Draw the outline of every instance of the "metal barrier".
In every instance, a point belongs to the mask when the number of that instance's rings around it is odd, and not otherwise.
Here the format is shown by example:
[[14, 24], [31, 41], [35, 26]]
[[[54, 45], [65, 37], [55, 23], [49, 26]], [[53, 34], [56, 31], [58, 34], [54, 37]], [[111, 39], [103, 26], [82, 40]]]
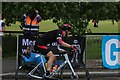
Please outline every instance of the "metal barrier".
[[[105, 76], [105, 75], [110, 76], [110, 75], [113, 76], [113, 75], [118, 76], [117, 73], [118, 75], [118, 71], [116, 70], [110, 70], [103, 67], [102, 62], [102, 49], [101, 51], [102, 45], [102, 36], [107, 35], [120, 35], [120, 33], [98, 33], [100, 34], [94, 33], [90, 33], [92, 34], [85, 34], [86, 36], [86, 46], [85, 50], [84, 54], [85, 52], [84, 56], [84, 60], [86, 64], [86, 67], [89, 69], [91, 76], [97, 76], [96, 74], [98, 74], [98, 76]], [[5, 31], [5, 36], [8, 35], [14, 35], [14, 37], [16, 37], [15, 41], [17, 38], [17, 35], [21, 35], [23, 33], [19, 31], [20, 32], [16, 31], [14, 32], [8, 31], [6, 33]], [[15, 44], [18, 42], [14, 41], [14, 45]], [[43, 32], [41, 33], [39, 34], [41, 34], [45, 33]], [[12, 53], [8, 53], [6, 54], [10, 54]], [[7, 49], [9, 49], [8, 47]], [[105, 72], [106, 70], [106, 74]], [[4, 44], [4, 41], [3, 42]], [[3, 52], [4, 54], [4, 51]], [[109, 72], [109, 75], [108, 74]]]
[[[101, 44], [102, 38], [102, 36], [105, 35], [119, 35], [120, 33], [89, 33], [91, 34], [85, 33], [87, 34], [83, 34], [86, 35], [86, 46], [84, 54], [84, 60], [88, 68], [91, 68], [96, 67], [94, 68], [102, 67], [103, 69], [102, 64], [102, 54], [101, 50], [102, 42]], [[17, 36], [22, 34], [22, 31], [5, 31], [4, 34], [7, 35], [15, 35], [15, 37], [19, 37]], [[39, 34], [42, 34], [46, 32], [44, 32], [39, 32]], [[19, 43], [17, 42], [15, 41], [15, 43]], [[18, 51], [17, 49], [16, 51]], [[3, 42], [4, 44], [4, 41]], [[4, 54], [4, 51], [3, 52]]]
[[104, 35], [87, 35], [86, 38], [86, 64], [88, 68], [98, 68], [98, 67], [102, 68], [102, 48], [101, 50], [102, 46], [102, 42], [101, 44], [102, 40], [102, 36]]

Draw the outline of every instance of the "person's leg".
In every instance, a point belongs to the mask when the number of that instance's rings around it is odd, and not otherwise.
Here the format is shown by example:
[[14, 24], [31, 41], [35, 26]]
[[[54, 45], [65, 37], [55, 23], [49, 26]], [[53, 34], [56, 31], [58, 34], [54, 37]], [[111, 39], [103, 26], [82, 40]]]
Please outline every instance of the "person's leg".
[[47, 64], [47, 71], [50, 71], [52, 67], [52, 64], [53, 62], [56, 58], [52, 51], [49, 51], [47, 55], [48, 59], [49, 57]]
[[[45, 45], [41, 43], [43, 42], [37, 42], [36, 40], [36, 43], [34, 47], [34, 51], [40, 52], [40, 53], [44, 55], [48, 58], [47, 65], [47, 71], [46, 75], [49, 75], [50, 73], [51, 67], [52, 69], [52, 64], [53, 62], [56, 58], [51, 50], [46, 46], [43, 46]], [[40, 43], [42, 44], [39, 44]]]

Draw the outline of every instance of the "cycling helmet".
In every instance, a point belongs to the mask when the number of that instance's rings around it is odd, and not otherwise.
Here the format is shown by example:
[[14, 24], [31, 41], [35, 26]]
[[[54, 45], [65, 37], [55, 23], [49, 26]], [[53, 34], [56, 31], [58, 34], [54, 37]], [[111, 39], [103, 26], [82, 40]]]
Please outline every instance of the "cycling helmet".
[[62, 30], [66, 31], [66, 30], [70, 31], [72, 28], [73, 27], [69, 24], [64, 24], [59, 28]]

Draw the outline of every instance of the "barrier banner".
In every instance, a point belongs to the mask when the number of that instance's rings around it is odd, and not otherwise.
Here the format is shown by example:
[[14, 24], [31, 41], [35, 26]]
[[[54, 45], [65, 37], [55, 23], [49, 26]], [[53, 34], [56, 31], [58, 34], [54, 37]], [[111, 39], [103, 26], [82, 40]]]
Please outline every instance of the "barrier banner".
[[[79, 64], [82, 59], [83, 59], [83, 55], [85, 47], [86, 38], [85, 37], [73, 36], [69, 36], [71, 37], [66, 37], [65, 36], [64, 41], [68, 43], [76, 46], [80, 48], [79, 49], [76, 53], [76, 54], [70, 54], [70, 57], [71, 55], [74, 57], [71, 57], [70, 58], [71, 62], [75, 63], [74, 62]], [[19, 36], [19, 40], [18, 43], [19, 41], [18, 45], [18, 49], [19, 53], [17, 54], [22, 53], [22, 54], [26, 53], [26, 49], [28, 45], [33, 45], [34, 46], [35, 45], [36, 37], [29, 37]], [[54, 43], [48, 44], [48, 46], [52, 46], [53, 48], [53, 49], [58, 46], [58, 43], [56, 42], [52, 42]], [[57, 53], [57, 52], [58, 51], [54, 52]], [[68, 49], [67, 47], [66, 49]]]
[[103, 36], [102, 39], [102, 56], [103, 66], [109, 69], [116, 69], [120, 68], [120, 36], [114, 35], [116, 36]]
[[69, 54], [69, 57], [73, 66], [73, 67], [78, 68], [82, 65], [83, 65], [84, 61], [83, 63], [83, 56], [85, 49], [86, 41], [86, 37], [76, 36], [71, 36], [67, 37], [63, 40], [66, 42], [73, 45], [77, 46], [79, 49], [76, 53]]
[[26, 50], [27, 46], [32, 45], [34, 46], [35, 45], [36, 37], [25, 37], [21, 35], [19, 37], [19, 46], [18, 44], [19, 53], [26, 53]]

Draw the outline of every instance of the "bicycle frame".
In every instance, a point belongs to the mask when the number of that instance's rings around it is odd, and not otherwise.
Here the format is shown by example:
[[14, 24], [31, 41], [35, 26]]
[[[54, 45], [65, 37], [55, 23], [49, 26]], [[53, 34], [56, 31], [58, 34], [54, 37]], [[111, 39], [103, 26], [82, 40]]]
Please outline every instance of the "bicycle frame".
[[[48, 77], [51, 78], [62, 68], [67, 64], [68, 64], [74, 76], [76, 76], [77, 75], [74, 70], [72, 66], [68, 57], [68, 55], [69, 54], [65, 53], [63, 55], [65, 58], [65, 60], [56, 70], [51, 73]], [[42, 58], [42, 54], [41, 56], [42, 62], [41, 62], [29, 73], [27, 74], [35, 78], [37, 78], [42, 79], [43, 77], [44, 76], [40, 76], [42, 77], [38, 76], [32, 74], [35, 72], [35, 69], [36, 71], [38, 67], [42, 64], [45, 74], [46, 72], [46, 71], [44, 63]]]
[[54, 75], [56, 73], [63, 67], [67, 64], [68, 64], [73, 74], [73, 75], [77, 75], [76, 74], [69, 60], [67, 53], [63, 54], [64, 58], [65, 56], [65, 61], [53, 72], [47, 77], [52, 78]]
[[32, 74], [37, 70], [38, 67], [42, 65], [42, 66], [44, 70], [44, 74], [46, 74], [46, 70], [45, 65], [43, 59], [43, 55], [41, 54], [40, 53], [41, 57], [40, 55], [41, 59], [41, 62], [30, 72], [27, 74], [30, 75], [32, 77], [40, 79], [44, 78], [42, 77], [44, 76], [38, 76]]

